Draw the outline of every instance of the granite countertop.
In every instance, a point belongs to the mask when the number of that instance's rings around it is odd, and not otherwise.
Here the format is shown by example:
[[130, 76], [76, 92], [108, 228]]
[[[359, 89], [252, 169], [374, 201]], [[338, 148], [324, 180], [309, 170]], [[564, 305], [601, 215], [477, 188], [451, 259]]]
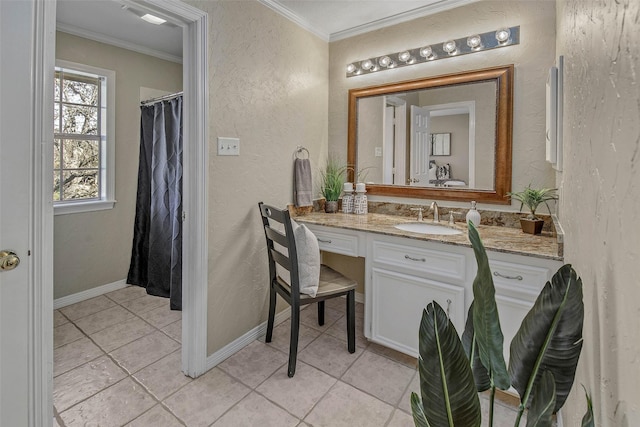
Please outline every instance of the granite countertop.
[[[322, 212], [314, 212], [296, 216], [295, 221], [302, 223], [376, 233], [380, 234], [470, 247], [470, 243], [467, 236], [467, 226], [465, 222], [456, 222], [455, 227], [463, 234], [451, 235], [434, 235], [417, 233], [400, 230], [394, 227], [395, 224], [416, 222], [416, 218], [375, 213], [370, 213], [366, 215], [359, 215], [339, 213], [329, 214]], [[485, 247], [488, 250], [562, 261], [561, 248], [558, 243], [558, 239], [555, 233], [545, 232], [541, 235], [532, 235], [524, 233], [518, 228], [498, 226], [480, 225], [478, 231]], [[447, 224], [446, 220], [440, 222], [441, 226]], [[432, 220], [425, 220], [427, 224]]]

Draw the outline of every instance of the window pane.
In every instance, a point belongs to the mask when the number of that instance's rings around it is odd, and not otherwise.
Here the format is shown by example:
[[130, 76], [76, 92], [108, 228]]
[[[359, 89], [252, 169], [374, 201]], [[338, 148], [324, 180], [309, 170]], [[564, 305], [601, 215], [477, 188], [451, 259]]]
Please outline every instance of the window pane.
[[60, 199], [60, 171], [58, 170], [54, 170], [54, 179], [53, 200], [55, 201], [59, 201]]
[[63, 172], [64, 183], [63, 184], [63, 194], [64, 200], [80, 199], [87, 198], [99, 198], [98, 187], [98, 170], [72, 170]]
[[54, 81], [54, 99], [55, 101], [59, 101], [60, 99], [60, 80], [59, 73], [56, 73], [56, 75]]
[[62, 112], [63, 116], [62, 119], [63, 133], [75, 134], [96, 135], [98, 134], [97, 126], [98, 120], [98, 107], [89, 107], [62, 105]]
[[[98, 85], [94, 83], [89, 83], [80, 81], [68, 80], [64, 80], [63, 87], [63, 101], [68, 102], [96, 106], [98, 105]], [[72, 78], [72, 76], [66, 75], [67, 79]]]
[[60, 119], [59, 121], [60, 115], [60, 104], [56, 103], [55, 105], [54, 103], [54, 133], [60, 133]]
[[84, 169], [89, 168], [99, 168], [99, 141], [75, 140], [64, 140], [64, 144], [62, 152], [63, 169], [80, 168]]
[[54, 143], [54, 150], [53, 154], [54, 160], [54, 169], [60, 169], [61, 165], [60, 164], [60, 156], [61, 144], [61, 140], [55, 138]]

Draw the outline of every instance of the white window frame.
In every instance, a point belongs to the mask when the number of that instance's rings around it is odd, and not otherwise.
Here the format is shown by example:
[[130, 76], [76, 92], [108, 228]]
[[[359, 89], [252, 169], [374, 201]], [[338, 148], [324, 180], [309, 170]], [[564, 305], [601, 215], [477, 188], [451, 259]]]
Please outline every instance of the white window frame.
[[101, 104], [103, 118], [106, 122], [106, 135], [100, 167], [101, 180], [100, 199], [54, 202], [54, 215], [79, 213], [112, 209], [116, 203], [115, 196], [115, 81], [116, 75], [115, 71], [63, 60], [56, 60], [56, 71], [66, 71], [77, 74], [85, 73], [104, 77], [106, 84], [106, 107]]

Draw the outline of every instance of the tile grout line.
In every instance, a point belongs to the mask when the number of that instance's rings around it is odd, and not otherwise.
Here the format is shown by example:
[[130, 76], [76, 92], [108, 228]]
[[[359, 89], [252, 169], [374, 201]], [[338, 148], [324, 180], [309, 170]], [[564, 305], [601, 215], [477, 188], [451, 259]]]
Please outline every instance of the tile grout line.
[[[186, 425], [184, 421], [174, 413], [146, 387], [134, 376], [134, 374], [158, 361], [155, 361], [135, 372], [131, 373], [118, 362], [110, 353], [119, 349], [140, 339], [148, 336], [158, 331], [162, 333], [172, 340], [181, 344], [181, 342], [179, 342], [154, 325], [149, 322], [138, 314], [114, 300], [105, 294], [104, 296], [114, 303], [130, 313], [135, 317], [141, 320], [154, 329], [153, 332], [144, 335], [108, 352], [105, 350], [87, 334], [72, 320], [58, 309], [61, 314], [89, 340], [100, 349], [103, 354], [65, 372], [58, 375], [59, 376], [90, 363], [103, 356], [108, 357], [114, 365], [124, 372], [125, 377], [118, 381], [77, 402], [59, 414], [54, 404], [54, 413], [58, 413], [57, 421], [62, 423], [61, 427], [67, 426], [62, 419], [61, 414], [86, 401], [100, 393], [119, 384], [129, 378], [136, 384], [142, 388], [156, 403], [152, 407], [138, 415], [127, 423], [131, 422], [145, 414], [151, 410], [157, 405], [161, 406], [176, 418], [182, 425]], [[76, 321], [112, 308], [112, 306], [104, 309], [76, 319]], [[187, 383], [170, 395], [172, 395], [190, 383]], [[123, 321], [110, 326], [114, 326], [125, 322]], [[134, 298], [127, 301], [132, 301], [136, 299], [143, 297]], [[155, 309], [154, 307], [147, 312]], [[171, 324], [175, 323], [178, 321], [170, 323]]]

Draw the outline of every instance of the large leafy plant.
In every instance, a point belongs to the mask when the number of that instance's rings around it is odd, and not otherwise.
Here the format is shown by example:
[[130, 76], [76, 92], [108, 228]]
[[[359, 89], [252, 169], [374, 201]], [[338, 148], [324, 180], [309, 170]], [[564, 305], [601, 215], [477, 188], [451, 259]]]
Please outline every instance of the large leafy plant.
[[[500, 325], [493, 281], [486, 252], [475, 227], [469, 223], [469, 234], [478, 266], [478, 271], [473, 284], [474, 301], [469, 309], [462, 340], [444, 311], [435, 301], [429, 304], [423, 312], [419, 333], [419, 369], [421, 398], [412, 392], [411, 403], [415, 425], [419, 427], [461, 426], [466, 427], [481, 426], [481, 413], [478, 392], [490, 391], [488, 426], [493, 426], [494, 397], [496, 388], [505, 390], [512, 386], [518, 391], [521, 400], [514, 426], [518, 427], [527, 408], [527, 426], [551, 426], [553, 416], [563, 405], [572, 387], [578, 360], [581, 351], [584, 310], [582, 299], [582, 282], [570, 265], [563, 265], [544, 287], [511, 343], [508, 370], [503, 357], [503, 336]], [[589, 405], [582, 426], [594, 426], [590, 400], [587, 396]]]

